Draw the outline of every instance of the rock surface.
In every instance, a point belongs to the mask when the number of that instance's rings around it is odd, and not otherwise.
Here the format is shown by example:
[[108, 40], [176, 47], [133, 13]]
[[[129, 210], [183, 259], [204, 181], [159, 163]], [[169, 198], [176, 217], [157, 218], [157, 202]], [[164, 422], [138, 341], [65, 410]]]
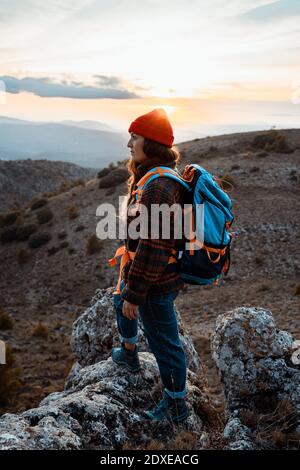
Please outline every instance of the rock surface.
[[144, 352], [140, 352], [142, 371], [137, 374], [131, 374], [125, 369], [114, 364], [110, 357], [111, 346], [118, 343], [113, 307], [112, 287], [97, 292], [91, 306], [74, 324], [72, 343], [76, 355], [80, 363], [75, 363], [68, 378], [63, 392], [52, 393], [41, 402], [39, 407], [27, 411], [19, 415], [13, 414], [4, 414], [0, 419], [0, 449], [118, 449], [128, 446], [135, 448], [146, 445], [152, 440], [157, 439], [166, 444], [182, 431], [187, 431], [203, 438], [205, 428], [202, 419], [203, 414], [212, 408], [203, 385], [204, 381], [200, 374], [200, 362], [191, 340], [180, 323], [181, 332], [190, 363], [198, 373], [188, 370], [188, 403], [191, 413], [186, 422], [178, 426], [167, 423], [152, 423], [145, 417], [144, 410], [153, 408], [161, 399], [162, 391], [157, 363], [153, 355], [147, 351], [144, 338], [142, 342]]
[[[277, 329], [272, 313], [266, 309], [241, 307], [220, 315], [217, 319], [215, 332], [212, 338], [212, 348], [214, 361], [219, 369], [225, 389], [227, 424], [224, 431], [224, 437], [229, 440], [228, 449], [243, 449], [272, 447], [276, 444], [273, 440], [277, 433], [287, 433], [296, 429], [300, 422], [300, 367], [292, 359], [295, 343], [294, 339], [288, 332]], [[286, 436], [282, 435], [281, 440], [283, 445]], [[269, 424], [265, 422], [268, 414]], [[242, 423], [248, 421], [248, 427]]]
[[[72, 348], [80, 365], [83, 366], [89, 365], [99, 361], [109, 356], [112, 348], [120, 345], [119, 336], [115, 319], [115, 315], [113, 301], [113, 287], [106, 289], [101, 289], [97, 291], [95, 296], [92, 300], [91, 305], [84, 314], [80, 316], [74, 324], [71, 341]], [[201, 372], [201, 366], [198, 354], [196, 352], [191, 338], [187, 333], [182, 322], [179, 312], [177, 310], [180, 337], [186, 354], [189, 369], [195, 372]], [[139, 351], [150, 351], [143, 330], [141, 322], [139, 320]]]
[[[152, 441], [158, 441], [168, 447], [181, 432], [187, 432], [196, 437], [198, 449], [214, 448], [216, 433], [211, 424], [216, 418], [216, 410], [212, 407], [198, 356], [178, 314], [180, 329], [190, 365], [188, 372], [188, 395], [187, 400], [191, 413], [185, 423], [175, 426], [168, 422], [154, 423], [146, 419], [144, 411], [153, 407], [161, 399], [162, 387], [155, 357], [148, 351], [142, 332], [140, 358], [142, 369], [138, 374], [131, 374], [125, 369], [114, 364], [110, 357], [111, 346], [119, 343], [114, 316], [112, 294], [113, 288], [98, 290], [89, 308], [74, 324], [72, 343], [74, 352], [78, 359], [67, 379], [64, 391], [52, 393], [43, 400], [39, 406], [19, 414], [4, 414], [0, 419], [0, 449], [125, 449], [150, 448]], [[224, 448], [230, 450], [273, 449], [297, 446], [300, 440], [300, 370], [299, 361], [295, 359], [295, 340], [289, 333], [278, 329], [271, 312], [262, 308], [241, 307], [218, 316], [212, 342], [213, 358], [219, 370], [225, 391], [226, 407], [225, 413], [226, 423], [223, 433]]]

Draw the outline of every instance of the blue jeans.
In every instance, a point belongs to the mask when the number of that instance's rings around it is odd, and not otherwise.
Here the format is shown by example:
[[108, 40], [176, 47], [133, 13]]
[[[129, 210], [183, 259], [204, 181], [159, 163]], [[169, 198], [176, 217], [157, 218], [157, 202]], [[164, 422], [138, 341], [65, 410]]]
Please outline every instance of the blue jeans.
[[[150, 349], [156, 359], [165, 391], [172, 398], [184, 398], [186, 395], [186, 359], [182, 344], [179, 337], [178, 326], [174, 301], [180, 291], [176, 291], [168, 294], [155, 296], [147, 296], [143, 304], [139, 305], [139, 313], [142, 324], [141, 326], [148, 341]], [[123, 300], [119, 294], [114, 294], [114, 305], [116, 313], [118, 328], [121, 341], [133, 344], [138, 343], [138, 319], [131, 320], [125, 317], [122, 312]], [[124, 287], [123, 279], [120, 286], [121, 292]]]

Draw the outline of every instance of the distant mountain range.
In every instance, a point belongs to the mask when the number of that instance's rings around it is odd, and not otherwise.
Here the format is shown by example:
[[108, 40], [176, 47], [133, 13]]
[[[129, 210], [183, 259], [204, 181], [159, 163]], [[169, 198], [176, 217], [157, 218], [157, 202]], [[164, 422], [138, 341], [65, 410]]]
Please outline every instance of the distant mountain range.
[[129, 156], [127, 147], [128, 135], [123, 134], [107, 125], [99, 122], [89, 121], [82, 121], [78, 122], [70, 121], [64, 121], [61, 123], [44, 123], [27, 121], [8, 117], [0, 116], [0, 159], [5, 160], [13, 160], [30, 158], [34, 160], [37, 159], [46, 159], [51, 161], [58, 160], [73, 163], [88, 168], [102, 168], [113, 162], [123, 160]]

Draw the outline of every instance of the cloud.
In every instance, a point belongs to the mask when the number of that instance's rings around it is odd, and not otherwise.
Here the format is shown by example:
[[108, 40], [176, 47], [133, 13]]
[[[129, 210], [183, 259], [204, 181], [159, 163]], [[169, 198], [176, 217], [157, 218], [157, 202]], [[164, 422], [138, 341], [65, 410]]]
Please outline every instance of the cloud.
[[241, 19], [248, 20], [256, 22], [263, 22], [267, 20], [274, 20], [281, 19], [285, 17], [291, 17], [300, 15], [300, 4], [299, 0], [277, 0], [272, 3], [266, 5], [260, 6], [250, 10], [246, 13], [240, 16]]
[[28, 92], [41, 97], [59, 97], [79, 99], [127, 99], [140, 98], [140, 96], [134, 92], [124, 89], [122, 81], [116, 77], [108, 77], [100, 76], [102, 79], [102, 86], [88, 86], [81, 82], [77, 82], [73, 81], [69, 82], [63, 80], [59, 82], [55, 82], [47, 77], [35, 78], [31, 77], [27, 77], [20, 79], [10, 76], [0, 76], [0, 81], [4, 82], [7, 93], [17, 94], [21, 92]]

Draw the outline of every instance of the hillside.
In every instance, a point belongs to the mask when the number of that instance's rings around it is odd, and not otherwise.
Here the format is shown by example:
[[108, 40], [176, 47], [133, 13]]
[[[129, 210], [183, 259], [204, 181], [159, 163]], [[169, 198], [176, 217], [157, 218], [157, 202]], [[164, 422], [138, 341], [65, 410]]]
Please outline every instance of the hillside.
[[64, 184], [68, 184], [79, 180], [86, 181], [96, 176], [97, 171], [93, 169], [83, 168], [75, 164], [58, 161], [38, 160], [24, 159], [26, 160], [6, 161], [0, 161], [0, 211], [11, 209], [22, 206], [41, 193], [49, 193], [59, 190]]
[[54, 161], [58, 160], [77, 164], [86, 168], [93, 168], [100, 169], [111, 163], [127, 157], [126, 149], [127, 136], [119, 132], [113, 132], [109, 130], [104, 130], [104, 127], [99, 124], [97, 129], [91, 127], [91, 122], [76, 125], [71, 122], [67, 123], [42, 123], [5, 118], [0, 116], [0, 160], [11, 160], [31, 158], [35, 160], [45, 158]]
[[[271, 310], [279, 328], [286, 329], [299, 340], [299, 293], [300, 255], [296, 241], [299, 236], [300, 222], [296, 216], [299, 212], [299, 197], [300, 129], [292, 129], [277, 132], [253, 132], [211, 137], [181, 143], [178, 147], [182, 155], [181, 168], [191, 162], [198, 163], [218, 177], [223, 176], [234, 185], [230, 195], [233, 201], [235, 239], [232, 246], [232, 263], [230, 272], [221, 288], [188, 286], [179, 294], [176, 303], [205, 367], [211, 393], [219, 410], [223, 409], [222, 389], [210, 355], [210, 338], [218, 314], [243, 306], [256, 306]], [[89, 306], [96, 289], [109, 287], [115, 284], [118, 272], [108, 266], [107, 261], [113, 254], [119, 241], [113, 240], [102, 241], [99, 252], [87, 254], [87, 245], [97, 226], [96, 207], [104, 201], [118, 205], [118, 196], [126, 194], [126, 170], [119, 167], [110, 174], [112, 179], [105, 182], [105, 176], [100, 179], [104, 187], [99, 188], [99, 179], [95, 178], [52, 197], [43, 208], [32, 210], [28, 204], [9, 228], [38, 224], [37, 233], [47, 233], [49, 241], [38, 248], [30, 248], [26, 240], [0, 243], [1, 270], [0, 275], [0, 305], [4, 316], [13, 319], [12, 329], [0, 330], [0, 335], [14, 350], [15, 368], [20, 367], [19, 387], [15, 393], [11, 392], [10, 399], [1, 410], [21, 411], [38, 404], [43, 397], [56, 390], [62, 390], [65, 378], [74, 360], [69, 343], [72, 323]], [[44, 223], [38, 223], [37, 211], [51, 209], [52, 217], [44, 213]], [[12, 376], [17, 377], [17, 369], [12, 369]]]

